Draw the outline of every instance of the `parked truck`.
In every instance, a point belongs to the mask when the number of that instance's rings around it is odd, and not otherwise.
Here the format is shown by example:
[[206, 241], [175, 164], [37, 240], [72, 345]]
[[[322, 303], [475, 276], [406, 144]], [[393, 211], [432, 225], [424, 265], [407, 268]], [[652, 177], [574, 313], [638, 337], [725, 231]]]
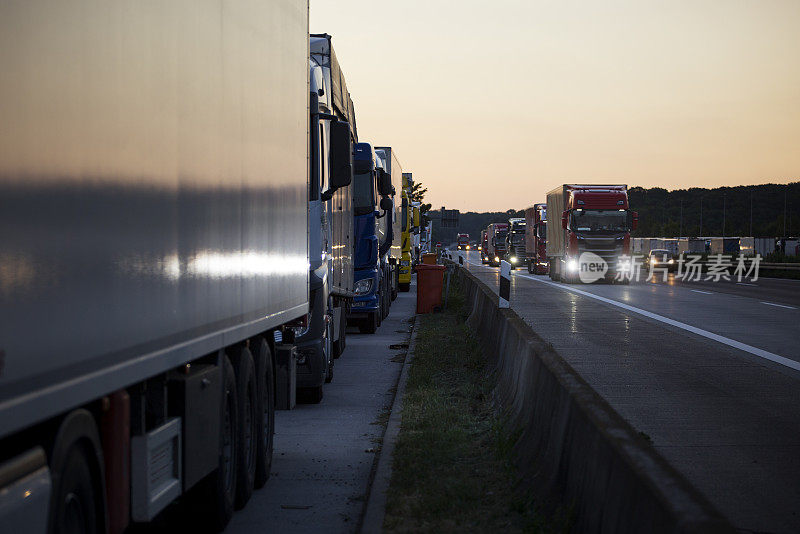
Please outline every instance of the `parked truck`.
[[396, 150], [389, 146], [375, 147], [378, 165], [389, 175], [391, 183], [391, 198], [393, 206], [391, 218], [392, 234], [392, 240], [388, 255], [389, 267], [391, 271], [390, 275], [392, 284], [391, 289], [391, 300], [395, 300], [399, 291], [400, 277], [400, 268], [402, 256], [402, 233], [401, 229], [403, 217], [402, 213], [404, 208], [402, 202], [403, 176], [402, 167], [399, 161]]
[[[307, 1], [290, 0], [226, 4], [192, 3], [190, 25], [184, 9], [170, 2], [85, 1], [61, 2], [0, 2], [0, 31], [8, 44], [0, 58], [0, 121], [8, 135], [0, 135], [0, 524], [2, 532], [75, 532], [119, 534], [132, 524], [150, 522], [177, 497], [187, 503], [186, 529], [220, 530], [270, 474], [275, 402], [291, 403], [295, 333], [309, 323], [308, 229], [309, 130], [319, 131], [318, 116], [309, 112]], [[326, 181], [331, 191], [350, 178], [350, 158], [331, 153]], [[333, 146], [347, 146], [349, 127], [326, 127]]]
[[470, 250], [470, 243], [469, 245], [470, 235], [467, 233], [457, 233], [457, 250]]
[[493, 266], [500, 266], [500, 261], [504, 259], [506, 250], [506, 238], [508, 231], [508, 223], [491, 223], [487, 228], [487, 239], [488, 243], [487, 250], [488, 263]]
[[[311, 124], [311, 171], [308, 202], [308, 233], [310, 292], [310, 322], [307, 329], [297, 338], [297, 386], [313, 402], [320, 402], [323, 394], [323, 384], [332, 380], [334, 360], [343, 353], [346, 342], [346, 319], [354, 295], [354, 277], [352, 260], [353, 242], [352, 179], [352, 143], [357, 141], [354, 107], [329, 34], [312, 34], [309, 39], [309, 65]], [[333, 166], [334, 161], [346, 161], [351, 171], [351, 179], [338, 187], [331, 187], [331, 179], [337, 171]], [[334, 130], [342, 133], [337, 137]]]
[[357, 325], [362, 333], [373, 334], [388, 314], [391, 303], [392, 271], [389, 264], [388, 257], [392, 243], [392, 227], [393, 203], [391, 197], [391, 178], [378, 163], [376, 155], [369, 143], [356, 143], [354, 150], [354, 160], [355, 170], [353, 195], [355, 239], [353, 258], [355, 282], [355, 296], [353, 306], [348, 315], [349, 321]]
[[511, 218], [508, 222], [509, 231], [506, 235], [506, 249], [504, 258], [510, 265], [512, 270], [524, 262], [526, 255], [525, 236], [526, 220], [523, 218]]
[[548, 263], [546, 243], [547, 243], [547, 203], [538, 203], [526, 209], [525, 214], [527, 224], [525, 236], [526, 244], [526, 258], [525, 263], [527, 264], [528, 272], [532, 274], [547, 274], [548, 270]]
[[629, 209], [626, 185], [562, 185], [547, 193], [547, 214], [560, 214], [560, 224], [547, 224], [547, 254], [550, 264], [550, 277], [555, 280], [570, 282], [578, 281], [581, 270], [598, 269], [601, 262], [605, 264], [604, 278], [613, 279], [617, 273], [631, 268], [630, 260], [620, 264], [620, 256], [631, 256], [630, 231], [636, 227], [638, 215]]

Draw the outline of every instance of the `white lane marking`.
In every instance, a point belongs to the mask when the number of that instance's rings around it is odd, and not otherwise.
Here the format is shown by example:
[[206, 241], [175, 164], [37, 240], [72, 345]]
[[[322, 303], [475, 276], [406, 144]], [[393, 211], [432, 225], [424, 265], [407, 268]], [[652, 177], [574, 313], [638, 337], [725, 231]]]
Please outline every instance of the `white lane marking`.
[[789, 309], [797, 309], [797, 308], [792, 306], [784, 305], [773, 303], [763, 301], [760, 303], [767, 305], [784, 308]]
[[705, 291], [699, 290], [691, 289], [690, 291], [698, 293], [710, 295], [714, 293], [712, 292]]
[[742, 285], [747, 286], [758, 287], [758, 284], [749, 283], [741, 282], [736, 282], [737, 285]]
[[604, 297], [569, 286], [559, 284], [520, 273], [517, 275], [534, 281], [600, 301], [690, 332], [710, 339], [795, 370], [800, 372], [800, 362], [746, 344], [682, 322]]

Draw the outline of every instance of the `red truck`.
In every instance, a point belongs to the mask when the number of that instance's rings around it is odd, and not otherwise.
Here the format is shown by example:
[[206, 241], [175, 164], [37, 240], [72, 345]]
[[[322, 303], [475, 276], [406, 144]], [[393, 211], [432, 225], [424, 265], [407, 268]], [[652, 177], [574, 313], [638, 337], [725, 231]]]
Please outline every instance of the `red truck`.
[[469, 239], [469, 233], [459, 233], [457, 237], [457, 246], [458, 250], [470, 250]]
[[534, 274], [547, 274], [549, 268], [546, 248], [547, 236], [546, 223], [547, 225], [547, 203], [537, 203], [525, 210], [526, 227], [525, 238], [526, 261], [529, 273]]
[[620, 263], [620, 256], [631, 254], [630, 231], [635, 229], [638, 221], [638, 214], [630, 210], [626, 185], [562, 185], [547, 193], [546, 212], [560, 218], [560, 224], [547, 224], [547, 254], [550, 265], [550, 276], [553, 280], [569, 282], [605, 279], [613, 279], [617, 273], [631, 268], [630, 262]]

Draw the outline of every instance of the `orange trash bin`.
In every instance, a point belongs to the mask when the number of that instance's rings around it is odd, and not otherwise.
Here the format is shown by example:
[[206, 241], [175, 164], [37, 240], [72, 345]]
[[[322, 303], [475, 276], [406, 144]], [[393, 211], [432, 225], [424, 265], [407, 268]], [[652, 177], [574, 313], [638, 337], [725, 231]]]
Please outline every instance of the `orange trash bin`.
[[442, 265], [435, 265], [421, 264], [417, 266], [417, 313], [431, 313], [437, 308], [441, 308], [442, 304], [442, 298], [443, 278], [446, 267]]
[[437, 254], [435, 253], [424, 253], [422, 256], [422, 263], [425, 264], [431, 265], [435, 265], [436, 263]]

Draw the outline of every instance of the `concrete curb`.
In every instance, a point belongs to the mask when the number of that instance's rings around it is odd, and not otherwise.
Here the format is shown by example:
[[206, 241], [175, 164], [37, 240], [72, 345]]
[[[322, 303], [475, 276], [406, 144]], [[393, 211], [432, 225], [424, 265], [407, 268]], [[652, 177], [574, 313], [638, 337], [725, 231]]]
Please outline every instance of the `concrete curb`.
[[417, 320], [415, 319], [406, 355], [398, 382], [380, 452], [374, 478], [372, 482], [364, 514], [359, 532], [366, 534], [376, 534], [382, 532], [386, 506], [388, 490], [392, 472], [392, 464], [394, 447], [400, 430], [402, 412], [403, 398], [408, 378], [409, 368], [413, 358], [418, 330]]
[[520, 432], [514, 446], [514, 457], [521, 474], [524, 487], [531, 490], [547, 511], [568, 510], [574, 514], [573, 532], [734, 532], [733, 528], [689, 482], [673, 468], [558, 354], [547, 344], [511, 309], [499, 309], [496, 293], [466, 269], [456, 269], [464, 289], [470, 314], [467, 323], [477, 334], [498, 378], [495, 396], [513, 431]]

